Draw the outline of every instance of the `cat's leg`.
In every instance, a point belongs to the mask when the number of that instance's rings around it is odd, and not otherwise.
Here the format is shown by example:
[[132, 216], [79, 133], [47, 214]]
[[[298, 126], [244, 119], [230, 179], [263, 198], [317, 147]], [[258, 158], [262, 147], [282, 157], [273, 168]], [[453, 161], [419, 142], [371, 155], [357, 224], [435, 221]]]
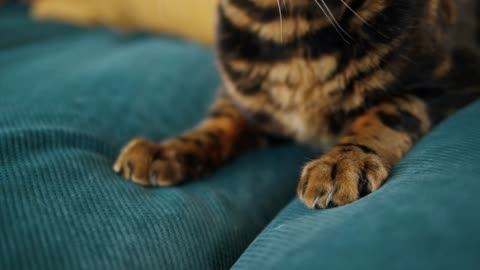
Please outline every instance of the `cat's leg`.
[[394, 164], [400, 160], [412, 147], [416, 141], [431, 128], [431, 124], [427, 105], [417, 97], [410, 96], [398, 98], [376, 105], [354, 120], [345, 136], [339, 139], [338, 144], [320, 158], [310, 162], [304, 167], [297, 191], [301, 200], [310, 208], [322, 208], [333, 207], [348, 204], [380, 188], [387, 178]]
[[215, 103], [208, 117], [197, 127], [175, 138], [158, 143], [139, 138], [133, 140], [124, 147], [114, 165], [114, 170], [118, 173], [122, 173], [124, 177], [138, 184], [146, 186], [169, 186], [178, 184], [190, 179], [206, 175], [226, 161], [233, 157], [242, 150], [260, 145], [264, 142], [260, 132], [247, 123], [226, 97], [220, 96]]

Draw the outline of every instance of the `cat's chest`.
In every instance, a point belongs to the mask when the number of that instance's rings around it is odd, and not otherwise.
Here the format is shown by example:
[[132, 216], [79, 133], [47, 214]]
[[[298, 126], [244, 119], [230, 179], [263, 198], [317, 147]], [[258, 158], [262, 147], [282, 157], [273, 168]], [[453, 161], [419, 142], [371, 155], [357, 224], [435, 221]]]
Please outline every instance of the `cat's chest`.
[[251, 117], [255, 121], [260, 119], [261, 125], [270, 130], [294, 137], [300, 141], [308, 142], [312, 140], [318, 141], [318, 134], [325, 134], [326, 117], [334, 101], [329, 93], [335, 86], [330, 78], [335, 71], [338, 63], [337, 55], [332, 54], [313, 59], [309, 59], [293, 57], [287, 61], [282, 61], [270, 63], [249, 62], [244, 60], [232, 60], [220, 62], [226, 92], [243, 113]]
[[316, 59], [307, 59], [300, 57], [293, 57], [287, 61], [269, 62], [252, 62], [240, 59], [228, 60], [221, 61], [221, 67], [224, 81], [228, 84], [228, 91], [241, 99], [252, 100], [264, 96], [268, 96], [272, 102], [275, 102], [279, 108], [286, 110], [293, 105], [304, 104], [311, 98], [315, 96], [321, 96], [330, 90], [329, 81], [329, 77], [333, 74], [337, 67], [338, 60], [335, 54], [320, 57]]

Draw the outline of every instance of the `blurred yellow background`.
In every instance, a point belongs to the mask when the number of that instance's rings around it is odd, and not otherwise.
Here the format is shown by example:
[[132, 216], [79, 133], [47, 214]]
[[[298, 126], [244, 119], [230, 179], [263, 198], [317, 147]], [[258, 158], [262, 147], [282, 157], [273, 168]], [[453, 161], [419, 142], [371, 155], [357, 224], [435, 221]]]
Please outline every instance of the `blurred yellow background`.
[[32, 13], [34, 17], [43, 20], [58, 20], [85, 26], [95, 26], [100, 25], [123, 30], [138, 30], [159, 33], [165, 33], [172, 34], [197, 41], [209, 45], [213, 44], [214, 35], [215, 13], [217, 0], [40, 0], [33, 2]]

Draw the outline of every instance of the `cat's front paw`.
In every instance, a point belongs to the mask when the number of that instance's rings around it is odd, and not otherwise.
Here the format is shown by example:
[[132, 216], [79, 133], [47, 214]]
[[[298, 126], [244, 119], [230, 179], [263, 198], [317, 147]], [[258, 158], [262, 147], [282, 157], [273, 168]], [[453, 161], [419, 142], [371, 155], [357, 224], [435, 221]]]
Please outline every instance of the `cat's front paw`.
[[120, 173], [126, 178], [140, 185], [147, 186], [170, 186], [178, 184], [188, 178], [201, 176], [207, 172], [207, 161], [198, 145], [191, 143], [187, 143], [179, 139], [172, 140], [160, 144], [154, 143], [144, 139], [139, 138], [133, 140], [124, 147], [116, 161], [113, 168], [115, 172]]
[[338, 145], [319, 159], [310, 162], [304, 167], [299, 185], [297, 191], [299, 198], [310, 208], [327, 208], [344, 205], [352, 202], [378, 189], [388, 177], [389, 171], [388, 164], [374, 151], [362, 145], [350, 144]]

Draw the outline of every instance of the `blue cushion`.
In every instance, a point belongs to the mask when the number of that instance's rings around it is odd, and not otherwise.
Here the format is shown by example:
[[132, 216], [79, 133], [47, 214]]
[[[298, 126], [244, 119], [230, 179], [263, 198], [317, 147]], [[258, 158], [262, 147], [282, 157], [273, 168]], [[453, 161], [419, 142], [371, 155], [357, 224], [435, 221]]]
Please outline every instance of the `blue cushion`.
[[314, 211], [308, 210], [295, 199], [263, 232], [253, 243], [238, 261], [233, 269], [390, 269], [446, 269], [479, 269], [480, 261], [480, 101], [449, 119], [424, 138], [418, 144], [396, 168], [391, 179], [378, 191], [352, 204], [339, 208]]
[[122, 146], [135, 135], [160, 140], [175, 135], [197, 123], [205, 112], [214, 95], [218, 80], [211, 50], [170, 38], [114, 33], [103, 30], [84, 30], [53, 24], [37, 24], [29, 20], [25, 9], [14, 6], [0, 11], [0, 269], [228, 269], [259, 232], [293, 196], [300, 167], [307, 154], [305, 149], [287, 145], [274, 149], [248, 153], [228, 164], [211, 177], [173, 188], [148, 189], [137, 186], [116, 175], [111, 169], [115, 158]]

